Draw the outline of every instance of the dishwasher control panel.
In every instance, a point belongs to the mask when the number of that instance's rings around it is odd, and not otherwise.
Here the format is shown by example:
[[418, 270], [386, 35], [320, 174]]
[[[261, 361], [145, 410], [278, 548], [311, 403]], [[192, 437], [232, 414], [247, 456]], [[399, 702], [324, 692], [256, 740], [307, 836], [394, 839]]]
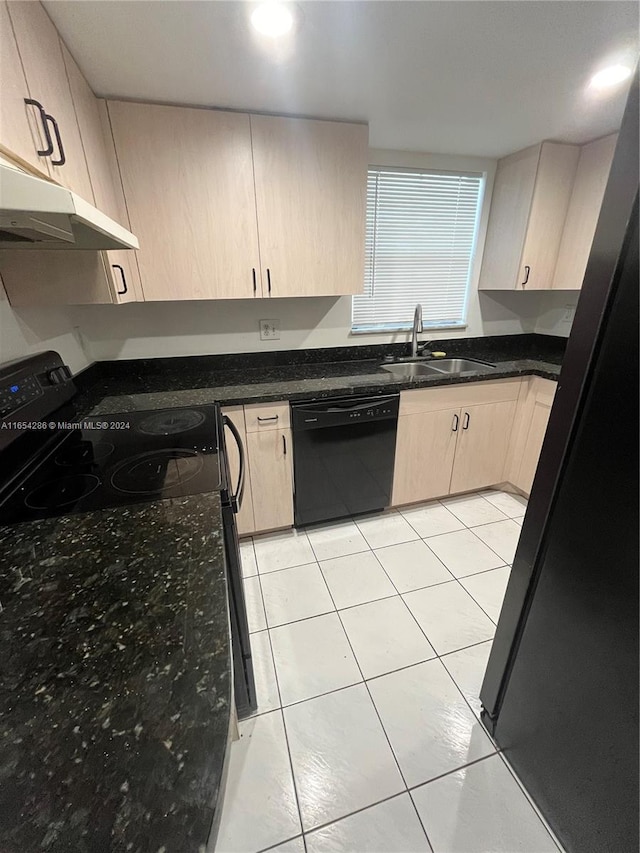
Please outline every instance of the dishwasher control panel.
[[366, 410], [358, 410], [350, 412], [348, 414], [349, 419], [360, 419], [375, 418], [386, 415], [392, 416], [397, 413], [392, 407], [378, 406], [365, 409]]
[[397, 420], [399, 408], [399, 394], [367, 398], [361, 397], [332, 398], [320, 401], [314, 401], [307, 403], [292, 403], [291, 408], [291, 419], [294, 432], [298, 430], [305, 430], [326, 427], [335, 427], [353, 425], [370, 421]]

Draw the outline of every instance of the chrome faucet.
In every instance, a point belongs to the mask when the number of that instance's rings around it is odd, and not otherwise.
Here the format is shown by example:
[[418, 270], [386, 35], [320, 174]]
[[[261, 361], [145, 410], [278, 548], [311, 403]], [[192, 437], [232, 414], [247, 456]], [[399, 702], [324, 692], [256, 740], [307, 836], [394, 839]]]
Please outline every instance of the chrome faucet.
[[415, 310], [414, 315], [412, 332], [411, 355], [412, 359], [418, 357], [418, 334], [423, 333], [422, 312], [422, 308], [421, 304], [417, 304]]

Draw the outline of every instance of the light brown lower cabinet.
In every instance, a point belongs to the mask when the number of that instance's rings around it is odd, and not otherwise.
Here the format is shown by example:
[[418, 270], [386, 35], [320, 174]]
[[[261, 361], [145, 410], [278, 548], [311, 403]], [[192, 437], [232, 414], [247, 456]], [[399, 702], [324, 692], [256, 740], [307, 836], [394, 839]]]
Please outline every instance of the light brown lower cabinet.
[[[530, 493], [557, 383], [537, 376], [460, 384], [402, 392], [396, 444], [392, 505], [399, 506], [508, 483], [526, 494]], [[247, 455], [247, 476], [243, 506], [238, 516], [238, 528], [241, 535], [287, 527], [293, 525], [292, 434], [290, 427], [288, 402], [279, 402], [226, 408], [222, 410], [231, 417], [241, 434]], [[239, 464], [235, 444], [230, 438], [227, 442], [232, 478], [236, 481]]]
[[291, 429], [271, 429], [247, 433], [247, 446], [253, 504], [255, 531], [261, 531], [291, 526], [293, 522], [292, 440]]
[[455, 452], [457, 435], [455, 430], [460, 421], [460, 410], [456, 408], [439, 411], [404, 415], [399, 418], [397, 435], [393, 490], [393, 505], [402, 505], [448, 494]]
[[[247, 450], [247, 438], [244, 409], [242, 406], [225, 407], [221, 411], [231, 420], [238, 431], [245, 451], [245, 479], [243, 496], [239, 511], [236, 516], [237, 528], [240, 536], [252, 533], [255, 529], [251, 480], [251, 473], [248, 461]], [[236, 442], [232, 436], [227, 433], [225, 440], [231, 480], [230, 488], [235, 492], [240, 470], [240, 457]]]
[[464, 407], [461, 411], [454, 461], [449, 490], [452, 494], [469, 491], [501, 483], [504, 478], [504, 470], [516, 408], [516, 400]]
[[538, 377], [531, 377], [523, 383], [508, 461], [505, 472], [505, 480], [527, 495], [530, 495], [542, 447], [557, 386], [556, 382]]
[[506, 379], [402, 392], [398, 425], [392, 505], [402, 505], [491, 486], [503, 482], [521, 381]]

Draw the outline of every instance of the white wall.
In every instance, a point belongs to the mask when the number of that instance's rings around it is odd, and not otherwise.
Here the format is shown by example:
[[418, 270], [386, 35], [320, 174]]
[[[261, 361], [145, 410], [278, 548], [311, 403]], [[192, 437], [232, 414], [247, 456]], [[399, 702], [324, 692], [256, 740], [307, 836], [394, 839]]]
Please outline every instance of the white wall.
[[542, 297], [538, 311], [538, 316], [535, 327], [535, 331], [542, 334], [556, 335], [568, 337], [570, 333], [577, 303], [580, 295], [580, 291], [546, 292], [541, 294]]
[[[129, 358], [342, 346], [408, 340], [408, 333], [351, 336], [351, 301], [349, 297], [319, 298], [256, 300], [187, 303], [189, 302], [133, 304], [118, 306], [85, 306], [75, 309], [86, 351], [93, 360]], [[465, 330], [444, 330], [423, 335], [421, 339], [466, 337], [531, 332], [536, 330], [542, 298], [549, 294], [517, 293], [476, 294], [469, 315], [469, 324]], [[259, 319], [276, 319], [280, 321], [281, 335], [278, 341], [259, 341]], [[563, 333], [549, 328], [548, 334]]]
[[28, 355], [35, 352], [51, 349], [59, 352], [75, 373], [87, 366], [93, 359], [88, 358], [84, 350], [78, 329], [74, 328], [73, 309], [69, 308], [54, 309], [50, 308], [14, 309], [8, 303], [4, 289], [0, 283], [0, 362], [8, 361]]

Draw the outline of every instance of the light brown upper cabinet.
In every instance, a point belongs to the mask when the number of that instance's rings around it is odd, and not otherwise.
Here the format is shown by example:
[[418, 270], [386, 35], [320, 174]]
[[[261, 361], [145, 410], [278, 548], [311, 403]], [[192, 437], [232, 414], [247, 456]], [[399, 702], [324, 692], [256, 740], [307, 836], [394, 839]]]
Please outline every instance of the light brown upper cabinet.
[[[108, 216], [128, 229], [130, 225], [122, 190], [105, 101], [96, 98], [79, 68], [66, 47], [62, 45], [63, 55], [86, 158], [95, 205]], [[103, 262], [107, 277], [105, 283], [108, 298], [104, 300], [119, 303], [143, 300], [135, 251], [114, 250], [103, 253]]]
[[263, 292], [265, 296], [305, 296], [354, 294], [363, 292], [366, 210], [366, 182], [368, 162], [368, 130], [367, 125], [258, 115], [251, 115], [251, 122]]
[[171, 300], [252, 298], [259, 288], [259, 259], [249, 115], [239, 113], [113, 101], [108, 101], [108, 108], [131, 226], [141, 245], [137, 255], [145, 300]]
[[364, 125], [230, 113], [223, 111], [109, 101], [108, 107], [131, 225], [141, 243], [138, 259], [145, 300], [231, 299], [276, 296], [337, 295], [363, 291], [368, 127]]
[[[37, 2], [11, 0], [8, 5], [18, 50], [28, 89], [23, 95], [37, 102], [28, 106], [29, 120], [37, 122], [39, 134], [43, 140], [45, 154], [37, 155], [45, 163], [51, 178], [75, 192], [86, 200], [93, 200], [90, 179], [63, 58], [61, 43], [57, 31], [41, 4]], [[20, 151], [16, 151], [17, 156], [23, 156]], [[4, 127], [2, 133], [4, 145]]]
[[580, 150], [579, 146], [544, 142], [499, 160], [497, 168], [479, 285], [479, 290], [518, 290], [551, 289], [566, 216], [569, 206]]
[[[117, 304], [142, 299], [137, 263], [134, 252], [121, 250], [101, 251], [55, 250], [22, 251], [0, 250], [0, 272], [9, 301], [15, 307], [67, 304]], [[97, 99], [65, 46], [61, 45], [65, 68], [90, 173], [91, 185], [85, 197], [116, 221], [128, 228], [129, 224], [117, 168], [105, 102]]]
[[564, 229], [553, 281], [553, 289], [581, 289], [597, 223], [617, 140], [617, 134], [613, 134], [582, 146]]
[[25, 98], [29, 98], [29, 92], [23, 70], [6, 2], [0, 2], [0, 76], [2, 89], [0, 100], [0, 152], [8, 155], [25, 168], [45, 176], [49, 175], [46, 160], [36, 152], [45, 148], [42, 125], [37, 123], [35, 114], [32, 106], [25, 104]]

